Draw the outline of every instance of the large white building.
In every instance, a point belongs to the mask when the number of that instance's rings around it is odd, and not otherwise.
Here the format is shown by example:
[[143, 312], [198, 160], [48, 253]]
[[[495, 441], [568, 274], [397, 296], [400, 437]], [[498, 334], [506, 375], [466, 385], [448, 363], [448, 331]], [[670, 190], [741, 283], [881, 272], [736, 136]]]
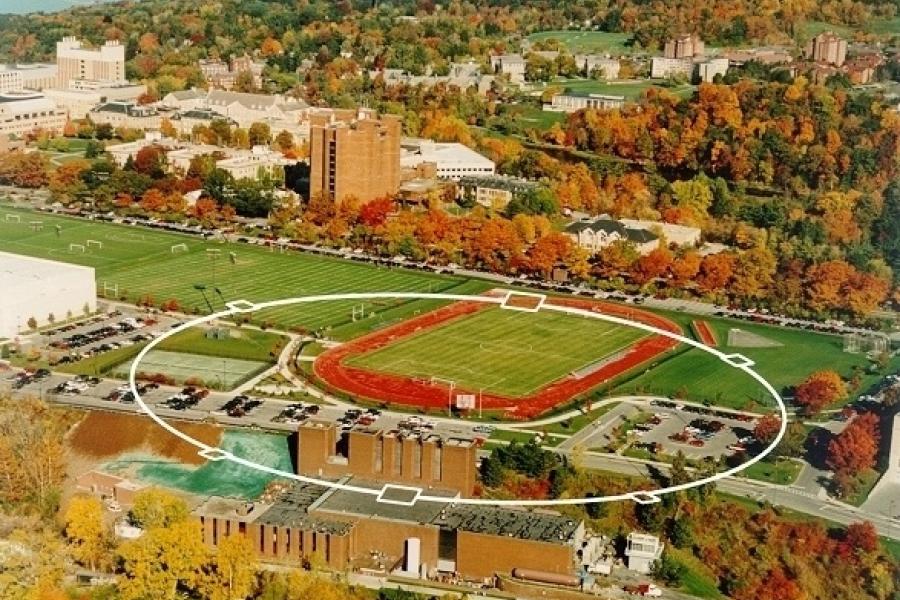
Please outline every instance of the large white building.
[[424, 163], [433, 163], [436, 167], [436, 177], [456, 181], [465, 176], [486, 176], [495, 174], [495, 163], [489, 159], [460, 143], [442, 143], [426, 139], [414, 138], [404, 138], [401, 142], [401, 157], [400, 162], [401, 170], [414, 170]]
[[0, 65], [0, 92], [20, 90], [24, 89], [33, 90], [40, 90], [52, 87], [56, 84], [58, 71], [56, 64], [32, 63], [30, 64]]
[[608, 110], [621, 108], [625, 102], [625, 97], [620, 95], [611, 95], [591, 93], [561, 93], [553, 96], [551, 103], [543, 106], [544, 111], [573, 113], [579, 110], [588, 109]]
[[74, 37], [66, 37], [57, 43], [57, 87], [65, 89], [70, 87], [72, 81], [85, 80], [108, 82], [125, 82], [125, 47], [117, 41], [108, 41], [101, 47], [94, 49], [84, 47], [81, 41]]
[[36, 92], [9, 92], [0, 94], [0, 134], [21, 136], [40, 130], [52, 133], [60, 133], [64, 129], [67, 119], [66, 112], [58, 107], [55, 102]]
[[[94, 312], [96, 308], [96, 284], [94, 268], [0, 252], [0, 301], [0, 338], [13, 338], [21, 332], [27, 331], [29, 319], [34, 318], [39, 326], [49, 324], [51, 314], [55, 320], [61, 321], [70, 316], [83, 315], [85, 311]], [[23, 227], [30, 226], [23, 223]]]

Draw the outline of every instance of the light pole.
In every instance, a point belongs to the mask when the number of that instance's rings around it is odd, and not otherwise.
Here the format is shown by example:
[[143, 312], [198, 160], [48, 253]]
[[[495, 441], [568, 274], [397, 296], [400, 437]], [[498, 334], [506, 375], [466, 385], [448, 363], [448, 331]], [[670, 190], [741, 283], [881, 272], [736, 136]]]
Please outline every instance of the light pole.
[[452, 417], [452, 401], [453, 391], [455, 386], [455, 382], [450, 382], [448, 392], [448, 417]]

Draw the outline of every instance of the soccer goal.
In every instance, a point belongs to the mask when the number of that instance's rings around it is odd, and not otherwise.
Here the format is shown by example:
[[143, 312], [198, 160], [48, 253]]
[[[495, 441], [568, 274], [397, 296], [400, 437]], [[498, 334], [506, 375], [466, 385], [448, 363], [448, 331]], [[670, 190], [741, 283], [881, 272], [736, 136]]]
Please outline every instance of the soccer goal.
[[5, 214], [5, 220], [6, 222], [10, 222], [21, 223], [21, 216], [16, 214]]
[[180, 244], [175, 244], [171, 246], [170, 250], [172, 254], [186, 253], [189, 249], [185, 243], [178, 243]]
[[95, 247], [98, 249], [102, 250], [103, 246], [103, 245], [102, 241], [96, 240], [92, 240], [88, 239], [86, 243], [87, 248], [91, 248]]
[[366, 314], [365, 313], [365, 306], [362, 304], [358, 305], [351, 306], [351, 316], [352, 322], [356, 322], [359, 319], [365, 318]]
[[43, 229], [43, 222], [41, 221], [31, 221], [29, 224], [32, 230], [34, 231], [38, 231]]
[[71, 253], [76, 252], [85, 253], [86, 249], [85, 245], [73, 243], [69, 243], [69, 252]]
[[211, 258], [217, 258], [221, 255], [221, 251], [220, 249], [212, 248], [207, 248], [206, 251], [207, 256]]

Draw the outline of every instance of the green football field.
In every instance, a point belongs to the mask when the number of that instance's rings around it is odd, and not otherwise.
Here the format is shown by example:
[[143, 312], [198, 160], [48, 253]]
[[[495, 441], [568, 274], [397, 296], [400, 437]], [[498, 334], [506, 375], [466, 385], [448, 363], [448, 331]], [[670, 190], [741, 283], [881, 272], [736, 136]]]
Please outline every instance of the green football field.
[[556, 40], [571, 53], [595, 53], [616, 55], [629, 54], [635, 49], [628, 43], [631, 35], [627, 33], [592, 31], [556, 30], [554, 31], [541, 31], [528, 36], [528, 41], [537, 42], [552, 39]]
[[477, 389], [512, 397], [525, 396], [556, 380], [588, 367], [626, 348], [645, 335], [643, 331], [598, 320], [550, 312], [529, 313], [492, 307], [482, 311], [418, 333], [376, 350], [350, 359], [347, 364], [358, 367], [412, 377], [426, 378], [435, 377], [452, 381], [461, 388], [470, 390]]
[[[133, 302], [149, 294], [157, 304], [175, 298], [183, 310], [203, 314], [210, 312], [203, 297], [194, 285], [207, 285], [207, 297], [217, 311], [224, 307], [223, 299], [259, 301], [314, 294], [376, 291], [477, 293], [488, 288], [487, 284], [446, 276], [388, 268], [301, 253], [275, 254], [266, 248], [204, 240], [194, 237], [129, 226], [16, 210], [0, 206], [0, 250], [95, 267], [99, 294], [117, 289], [116, 297]], [[440, 302], [386, 300], [365, 303], [341, 301], [276, 309], [254, 317], [254, 321], [269, 320], [282, 327], [303, 327], [310, 330], [335, 326], [332, 337], [344, 338], [391, 324], [409, 316], [438, 306]], [[183, 243], [188, 250], [173, 253], [172, 246]], [[6, 215], [18, 215], [22, 222], [8, 221]], [[219, 250], [216, 260], [208, 255], [207, 249]], [[29, 223], [40, 220], [42, 228], [36, 231]], [[230, 262], [228, 252], [236, 253], [235, 265]], [[84, 245], [84, 252], [79, 247], [70, 251], [70, 244]], [[212, 290], [216, 287], [222, 292], [221, 297]], [[359, 318], [361, 308], [366, 316]]]
[[[718, 348], [725, 352], [743, 354], [755, 362], [755, 370], [764, 377], [784, 396], [791, 396], [791, 387], [803, 381], [810, 373], [822, 369], [832, 369], [848, 379], [856, 368], [861, 373], [860, 386], [856, 394], [863, 393], [881, 377], [884, 373], [863, 373], [870, 363], [864, 354], [850, 354], [843, 351], [842, 336], [830, 335], [733, 320], [706, 318], [722, 345]], [[774, 407], [774, 401], [761, 385], [744, 373], [727, 365], [717, 358], [697, 349], [691, 349], [661, 361], [658, 365], [611, 390], [610, 395], [640, 393], [680, 397], [735, 408]], [[764, 348], [727, 346], [728, 334], [730, 328], [738, 328], [780, 344], [776, 347]], [[900, 368], [900, 356], [891, 360], [888, 372]]]

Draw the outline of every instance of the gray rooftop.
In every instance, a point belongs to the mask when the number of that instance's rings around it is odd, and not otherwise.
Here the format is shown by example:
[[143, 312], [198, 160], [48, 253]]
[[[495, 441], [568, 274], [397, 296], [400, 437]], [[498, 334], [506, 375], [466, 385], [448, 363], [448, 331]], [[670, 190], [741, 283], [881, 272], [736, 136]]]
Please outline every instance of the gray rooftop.
[[577, 521], [556, 513], [532, 511], [485, 506], [451, 505], [433, 520], [434, 524], [446, 529], [450, 529], [537, 541], [558, 543], [570, 540], [581, 524]]

